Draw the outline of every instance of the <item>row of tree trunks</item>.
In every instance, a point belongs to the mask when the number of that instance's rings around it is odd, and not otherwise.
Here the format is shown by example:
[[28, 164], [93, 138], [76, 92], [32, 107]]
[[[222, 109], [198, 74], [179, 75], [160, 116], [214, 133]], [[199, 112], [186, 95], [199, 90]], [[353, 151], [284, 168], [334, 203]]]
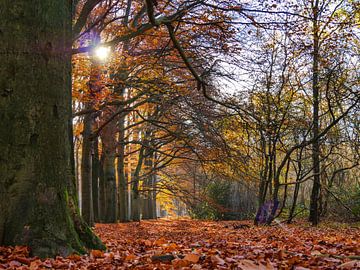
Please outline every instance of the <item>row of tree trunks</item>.
[[[144, 169], [151, 170], [153, 165], [152, 160], [153, 156], [147, 147], [143, 146], [140, 149], [138, 155], [138, 162], [135, 169], [129, 173], [128, 178], [125, 172], [125, 123], [126, 113], [124, 112], [125, 106], [121, 105], [108, 107], [102, 114], [103, 121], [99, 125], [102, 129], [96, 130], [94, 113], [86, 114], [83, 120], [84, 128], [82, 133], [83, 141], [82, 146], [81, 175], [82, 213], [88, 224], [92, 225], [97, 222], [113, 223], [119, 221], [124, 222], [132, 220], [139, 221], [141, 217], [147, 219], [152, 218], [156, 218], [156, 193], [154, 187], [156, 183], [155, 174], [151, 174], [143, 181], [145, 192], [140, 191], [141, 174]], [[121, 66], [116, 76], [121, 82], [125, 81], [128, 75], [126, 66]], [[95, 81], [102, 77], [98, 74], [100, 69], [97, 66], [97, 75], [90, 78], [90, 86], [98, 87], [102, 84]], [[120, 83], [114, 90], [118, 94], [119, 98], [124, 99], [125, 85]], [[92, 101], [86, 104], [85, 110], [93, 108]], [[145, 137], [149, 135], [147, 131]], [[98, 137], [94, 136], [99, 133]]]

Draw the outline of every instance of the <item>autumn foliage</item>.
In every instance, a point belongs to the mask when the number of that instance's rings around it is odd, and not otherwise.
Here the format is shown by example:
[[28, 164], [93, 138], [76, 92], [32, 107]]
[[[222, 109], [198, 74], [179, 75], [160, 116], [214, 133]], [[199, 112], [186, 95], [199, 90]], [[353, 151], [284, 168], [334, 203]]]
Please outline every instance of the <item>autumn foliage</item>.
[[303, 223], [295, 225], [283, 225], [279, 224], [269, 227], [256, 227], [246, 222], [216, 222], [181, 220], [163, 220], [145, 221], [138, 223], [112, 224], [98, 224], [95, 230], [107, 246], [106, 252], [95, 250], [84, 256], [72, 255], [66, 258], [60, 257], [42, 260], [35, 257], [29, 257], [29, 250], [25, 247], [0, 247], [0, 269], [234, 269], [251, 270], [260, 269], [264, 270], [281, 269], [360, 269], [360, 228], [347, 225], [334, 224], [327, 227], [317, 228], [310, 227]]

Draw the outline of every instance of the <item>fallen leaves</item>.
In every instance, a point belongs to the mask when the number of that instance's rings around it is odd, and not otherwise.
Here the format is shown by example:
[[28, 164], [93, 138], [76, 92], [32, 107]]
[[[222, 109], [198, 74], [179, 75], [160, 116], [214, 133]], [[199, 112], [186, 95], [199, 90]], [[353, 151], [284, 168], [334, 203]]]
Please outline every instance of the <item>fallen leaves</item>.
[[90, 255], [94, 257], [95, 258], [101, 258], [105, 257], [104, 254], [105, 253], [100, 250], [91, 250]]
[[218, 265], [224, 265], [225, 263], [226, 262], [217, 255], [214, 255], [210, 257], [211, 261], [215, 266]]
[[96, 231], [108, 247], [108, 251], [91, 250], [88, 255], [80, 256], [75, 254], [66, 258], [60, 257], [41, 260], [35, 257], [29, 257], [29, 250], [25, 247], [0, 247], [0, 269], [110, 269], [223, 269], [256, 270], [293, 269], [301, 270], [316, 269], [360, 269], [360, 228], [354, 228], [315, 228], [295, 225], [285, 226], [256, 227], [245, 222], [243, 227], [239, 222], [213, 222], [182, 220], [159, 220], [155, 221], [144, 221], [140, 223], [112, 224], [100, 224], [96, 225]]
[[353, 269], [360, 268], [360, 260], [354, 260], [347, 262], [340, 265], [339, 266], [340, 269]]
[[185, 254], [184, 260], [186, 260], [192, 263], [197, 263], [199, 261], [200, 257], [199, 255], [195, 254], [187, 254], [186, 256]]

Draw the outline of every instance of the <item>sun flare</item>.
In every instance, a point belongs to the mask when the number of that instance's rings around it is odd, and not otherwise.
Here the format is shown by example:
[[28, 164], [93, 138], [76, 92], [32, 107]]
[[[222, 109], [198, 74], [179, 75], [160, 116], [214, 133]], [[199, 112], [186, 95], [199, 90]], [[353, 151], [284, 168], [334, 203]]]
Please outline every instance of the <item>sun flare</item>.
[[110, 47], [107, 47], [101, 46], [95, 49], [95, 55], [99, 60], [103, 61], [107, 59], [109, 57], [110, 53]]

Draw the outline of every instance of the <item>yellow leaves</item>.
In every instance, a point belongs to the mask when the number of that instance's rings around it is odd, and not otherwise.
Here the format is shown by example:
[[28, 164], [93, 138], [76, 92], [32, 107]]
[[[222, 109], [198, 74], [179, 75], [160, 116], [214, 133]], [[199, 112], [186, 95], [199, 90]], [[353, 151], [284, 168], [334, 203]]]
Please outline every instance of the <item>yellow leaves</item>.
[[74, 136], [76, 137], [80, 136], [83, 130], [84, 124], [83, 126], [83, 122], [78, 122], [80, 123], [76, 123], [74, 126], [73, 131]]

